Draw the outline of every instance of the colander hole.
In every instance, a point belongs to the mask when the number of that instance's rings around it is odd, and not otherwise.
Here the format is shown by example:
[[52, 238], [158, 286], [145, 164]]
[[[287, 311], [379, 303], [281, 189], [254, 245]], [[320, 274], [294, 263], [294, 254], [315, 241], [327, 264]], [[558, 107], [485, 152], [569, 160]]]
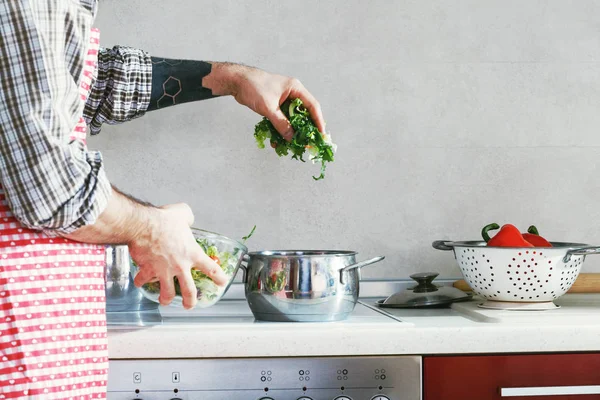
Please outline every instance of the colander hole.
[[518, 268], [520, 268], [520, 265], [517, 265]]
[[508, 279], [513, 280], [513, 278], [511, 277]]
[[493, 270], [493, 266], [490, 266], [490, 270]]
[[491, 273], [491, 276], [494, 276], [494, 273]]

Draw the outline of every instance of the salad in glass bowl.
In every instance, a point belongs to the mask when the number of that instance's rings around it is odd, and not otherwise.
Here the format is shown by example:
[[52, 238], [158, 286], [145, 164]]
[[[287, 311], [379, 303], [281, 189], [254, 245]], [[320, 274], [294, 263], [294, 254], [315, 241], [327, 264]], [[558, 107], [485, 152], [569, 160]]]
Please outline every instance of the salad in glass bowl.
[[[228, 289], [233, 281], [238, 271], [243, 257], [248, 251], [247, 247], [243, 243], [215, 233], [195, 228], [192, 228], [192, 232], [199, 246], [201, 246], [205, 253], [218, 264], [229, 278], [228, 283], [224, 286], [219, 286], [214, 283], [211, 278], [200, 271], [192, 269], [191, 273], [197, 289], [197, 308], [206, 308], [212, 306], [221, 299]], [[143, 285], [140, 290], [145, 297], [155, 302], [159, 303], [160, 286], [160, 282], [151, 282]], [[174, 281], [176, 295], [169, 306], [183, 307], [181, 289], [177, 278], [175, 276]], [[139, 272], [139, 267], [132, 261], [134, 276]], [[243, 238], [244, 241], [250, 237], [254, 231], [254, 228], [249, 235]]]

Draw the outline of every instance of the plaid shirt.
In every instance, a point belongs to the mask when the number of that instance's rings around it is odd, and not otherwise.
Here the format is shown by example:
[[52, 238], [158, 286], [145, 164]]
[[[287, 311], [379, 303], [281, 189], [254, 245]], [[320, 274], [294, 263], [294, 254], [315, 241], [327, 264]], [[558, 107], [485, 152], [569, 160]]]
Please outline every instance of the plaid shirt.
[[0, 181], [13, 214], [26, 227], [43, 230], [51, 235], [69, 233], [84, 225], [94, 223], [107, 204], [112, 189], [105, 173], [101, 153], [87, 150], [86, 144], [76, 140], [70, 141], [70, 135], [82, 115], [94, 134], [99, 132], [102, 123], [119, 123], [143, 115], [150, 102], [152, 68], [150, 57], [143, 51], [120, 46], [100, 50], [97, 69], [87, 103], [81, 99], [79, 91], [84, 60], [88, 47], [90, 30], [96, 14], [97, 0], [28, 0], [0, 0]]

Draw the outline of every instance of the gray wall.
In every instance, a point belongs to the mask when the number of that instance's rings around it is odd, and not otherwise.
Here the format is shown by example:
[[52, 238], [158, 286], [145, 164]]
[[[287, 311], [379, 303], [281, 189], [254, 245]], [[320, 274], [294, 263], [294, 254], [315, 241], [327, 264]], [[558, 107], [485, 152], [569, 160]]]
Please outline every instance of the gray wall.
[[[330, 132], [339, 147], [336, 161], [329, 166], [325, 181], [315, 182], [311, 177], [319, 167], [276, 157], [273, 151], [257, 149], [252, 134], [259, 117], [227, 97], [149, 113], [143, 118], [118, 126], [106, 126], [100, 136], [90, 139], [90, 147], [103, 150], [110, 179], [126, 191], [155, 203], [188, 202], [195, 212], [197, 226], [239, 238], [257, 223], [257, 233], [250, 243], [252, 250], [282, 248], [334, 248], [358, 250], [362, 256], [387, 255], [385, 262], [364, 270], [365, 278], [405, 277], [416, 271], [434, 270], [449, 278], [461, 276], [451, 255], [430, 248], [434, 239], [478, 239], [481, 227], [489, 222], [512, 223], [524, 229], [534, 222], [549, 239], [600, 244], [600, 186], [597, 162], [600, 151], [600, 1], [459, 0], [455, 1], [359, 0], [341, 1], [103, 0], [97, 21], [104, 47], [119, 44], [140, 47], [157, 56], [241, 62], [299, 78], [321, 102]], [[584, 271], [600, 270], [600, 256], [587, 258]]]

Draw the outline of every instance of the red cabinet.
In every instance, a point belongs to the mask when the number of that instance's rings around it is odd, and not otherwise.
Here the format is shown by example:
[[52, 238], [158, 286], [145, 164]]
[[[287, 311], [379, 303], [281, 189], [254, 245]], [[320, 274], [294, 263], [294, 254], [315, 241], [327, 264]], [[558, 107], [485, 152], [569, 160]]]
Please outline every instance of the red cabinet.
[[568, 400], [600, 400], [600, 353], [587, 354], [496, 355], [492, 356], [446, 356], [424, 357], [423, 368], [424, 400]]

